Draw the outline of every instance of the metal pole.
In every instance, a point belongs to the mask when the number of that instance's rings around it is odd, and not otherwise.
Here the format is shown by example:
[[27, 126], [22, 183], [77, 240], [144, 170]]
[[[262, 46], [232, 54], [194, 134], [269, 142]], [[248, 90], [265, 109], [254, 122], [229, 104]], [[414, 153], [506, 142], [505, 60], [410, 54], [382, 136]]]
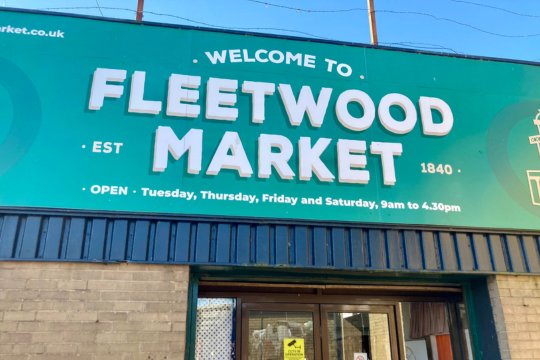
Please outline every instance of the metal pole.
[[374, 0], [367, 0], [368, 2], [368, 13], [370, 29], [371, 40], [371, 44], [374, 45], [378, 45], [378, 37], [377, 30], [375, 13]]
[[136, 20], [137, 22], [141, 22], [143, 18], [144, 6], [144, 0], [138, 0], [138, 3], [136, 15]]

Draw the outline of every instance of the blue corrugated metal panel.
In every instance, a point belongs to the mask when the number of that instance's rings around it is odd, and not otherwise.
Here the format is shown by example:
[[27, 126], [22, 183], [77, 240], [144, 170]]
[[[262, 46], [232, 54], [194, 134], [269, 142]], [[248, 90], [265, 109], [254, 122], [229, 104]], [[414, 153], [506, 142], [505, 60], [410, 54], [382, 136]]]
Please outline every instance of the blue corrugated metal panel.
[[[66, 233], [67, 239], [67, 245], [65, 255], [65, 260], [79, 260], [84, 257], [84, 242], [86, 235], [85, 230], [87, 222], [91, 225], [93, 221], [89, 221], [84, 218], [70, 218], [69, 221], [69, 227]], [[21, 217], [21, 220], [24, 220], [24, 217]], [[97, 220], [96, 218], [91, 220]]]
[[336, 226], [320, 224], [262, 224], [243, 222], [149, 219], [66, 216], [0, 214], [0, 260], [88, 261], [95, 262], [128, 261], [154, 263], [278, 266], [327, 269], [448, 272], [485, 273], [510, 272], [540, 274], [540, 234], [498, 234], [492, 233], [415, 230], [386, 229], [357, 226]]
[[218, 224], [216, 244], [216, 256], [215, 261], [218, 263], [226, 263], [230, 262], [231, 256], [231, 224]]
[[148, 250], [149, 250], [148, 243], [150, 235], [150, 221], [136, 221], [135, 224], [135, 229], [133, 239], [129, 239], [128, 242], [132, 241], [133, 244], [131, 252], [125, 257], [134, 261], [143, 261], [147, 260]]
[[506, 243], [508, 250], [508, 257], [510, 261], [512, 271], [519, 272], [525, 272], [525, 264], [524, 262], [521, 244], [521, 240], [518, 236], [512, 235], [508, 235], [510, 236], [506, 236]]
[[[89, 244], [88, 259], [94, 261], [99, 261], [105, 259], [105, 255], [107, 235], [107, 221], [104, 219], [95, 219], [91, 223], [91, 227]], [[110, 243], [110, 241], [107, 242]]]
[[433, 271], [437, 270], [441, 270], [440, 266], [441, 262], [439, 250], [436, 239], [437, 239], [439, 235], [434, 232], [428, 231], [422, 231], [420, 235], [423, 250], [422, 254], [423, 266], [424, 269]]
[[19, 224], [23, 220], [17, 216], [3, 216], [2, 219], [2, 224], [0, 236], [0, 258], [17, 258], [19, 257], [16, 253], [15, 255], [16, 241]]
[[382, 230], [378, 229], [368, 229], [368, 236], [367, 240], [368, 244], [369, 258], [368, 268], [377, 269], [384, 269], [388, 268], [386, 260], [386, 232]]
[[442, 259], [441, 266], [442, 270], [453, 271], [458, 271], [458, 266], [457, 257], [455, 243], [455, 234], [447, 232], [438, 232], [438, 242], [440, 255]]
[[476, 269], [480, 271], [492, 271], [493, 269], [491, 258], [483, 255], [484, 254], [489, 254], [490, 252], [487, 235], [483, 234], [472, 234], [472, 242], [475, 256], [476, 264]]
[[524, 236], [523, 239], [524, 253], [526, 257], [526, 263], [528, 266], [528, 271], [537, 273], [540, 272], [540, 262], [538, 250], [538, 239], [532, 236]]
[[23, 259], [34, 259], [38, 251], [38, 246], [40, 234], [41, 222], [42, 218], [37, 216], [28, 216], [21, 239], [20, 250], [19, 256]]
[[155, 228], [156, 233], [154, 237], [153, 246], [153, 257], [156, 261], [161, 262], [165, 262], [169, 261], [169, 256], [168, 258], [169, 250], [169, 246], [171, 238], [170, 235], [170, 229], [171, 225], [170, 222], [158, 221]]
[[[236, 228], [235, 235], [236, 233], [236, 237], [231, 237], [230, 241], [234, 241], [236, 248], [236, 258], [231, 259], [230, 263], [246, 264], [251, 262], [251, 250], [252, 238], [251, 225], [247, 224], [240, 224], [234, 227]], [[240, 242], [237, 240], [240, 239]]]
[[59, 258], [61, 254], [62, 237], [63, 237], [65, 227], [64, 226], [64, 218], [60, 217], [50, 217], [48, 222], [44, 229], [45, 236], [44, 237], [42, 258], [54, 260]]
[[[350, 229], [351, 249], [351, 268], [366, 268], [366, 263], [367, 255], [365, 242], [366, 236], [366, 231], [363, 229], [354, 228]], [[318, 243], [322, 241], [317, 241]]]
[[294, 237], [292, 241], [294, 245], [293, 249], [294, 253], [294, 263], [299, 266], [303, 267], [308, 266], [312, 264], [311, 252], [309, 251], [309, 247], [310, 239], [308, 235], [309, 229], [307, 226], [295, 226], [294, 229]]
[[402, 238], [403, 232], [401, 231], [394, 230], [386, 231], [386, 246], [388, 257], [389, 267], [393, 269], [400, 269], [405, 268], [404, 261], [404, 257], [403, 236]]
[[262, 226], [257, 226], [255, 236], [256, 244], [255, 242], [256, 250], [256, 256], [255, 260], [257, 264], [265, 265], [271, 263], [271, 258], [270, 260], [271, 255], [270, 246], [271, 246], [270, 241], [270, 226], [264, 225], [260, 225]]
[[108, 254], [110, 260], [121, 260], [126, 258], [128, 237], [129, 231], [129, 226], [128, 221], [124, 220], [119, 220], [112, 222], [112, 232], [111, 239], [110, 250]]
[[313, 247], [314, 265], [318, 267], [327, 267], [329, 259], [327, 243], [328, 242], [327, 235], [327, 229], [324, 227], [320, 227], [318, 226], [313, 228], [313, 237], [320, 240], [314, 242]]
[[474, 254], [471, 243], [471, 238], [469, 234], [463, 233], [457, 233], [455, 239], [456, 243], [457, 255], [460, 270], [471, 271], [476, 269], [476, 263], [474, 259]]
[[285, 264], [289, 263], [290, 255], [289, 256], [290, 239], [290, 235], [291, 231], [289, 226], [279, 225], [275, 227], [275, 261], [276, 264]]
[[404, 240], [405, 260], [406, 261], [404, 267], [408, 269], [415, 270], [419, 270], [423, 269], [422, 256], [423, 258], [421, 239], [418, 233], [413, 231], [403, 231]]
[[503, 236], [497, 234], [488, 235], [488, 239], [489, 239], [491, 259], [493, 263], [494, 270], [497, 272], [503, 272], [511, 268], [507, 264], [507, 256], [505, 256], [506, 250], [503, 246]]
[[173, 262], [185, 263], [189, 261], [191, 252], [191, 231], [192, 225], [188, 222], [180, 222], [176, 224], [176, 236], [174, 240], [174, 246], [175, 244]]

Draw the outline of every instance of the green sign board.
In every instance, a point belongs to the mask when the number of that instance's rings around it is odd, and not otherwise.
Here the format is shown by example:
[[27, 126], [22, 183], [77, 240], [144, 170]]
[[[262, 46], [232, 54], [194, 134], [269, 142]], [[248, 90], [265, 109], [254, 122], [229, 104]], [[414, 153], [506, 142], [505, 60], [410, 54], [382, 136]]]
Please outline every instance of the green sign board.
[[1, 11], [0, 20], [0, 206], [216, 216], [539, 230], [540, 222], [540, 66], [494, 61], [460, 58], [278, 38], [105, 21], [59, 16]]

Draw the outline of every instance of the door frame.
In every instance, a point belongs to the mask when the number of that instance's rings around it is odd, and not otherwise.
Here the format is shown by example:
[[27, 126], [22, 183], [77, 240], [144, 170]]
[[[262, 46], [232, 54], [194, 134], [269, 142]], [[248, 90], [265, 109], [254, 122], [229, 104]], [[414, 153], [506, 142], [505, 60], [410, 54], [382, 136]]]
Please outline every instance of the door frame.
[[[197, 298], [236, 298], [236, 341], [237, 359], [243, 359], [245, 354], [243, 338], [244, 319], [242, 312], [243, 304], [261, 304], [260, 306], [273, 306], [277, 309], [283, 309], [284, 304], [297, 304], [305, 308], [306, 304], [360, 306], [393, 306], [392, 316], [396, 325], [396, 343], [392, 346], [397, 348], [397, 359], [406, 359], [406, 355], [403, 330], [401, 302], [412, 302], [416, 301], [453, 303], [464, 302], [462, 288], [459, 284], [429, 285], [412, 285], [408, 284], [394, 285], [373, 285], [369, 284], [347, 285], [331, 285], [309, 284], [234, 282], [225, 281], [202, 280], [197, 285]], [[391, 350], [394, 357], [395, 350]]]
[[313, 324], [313, 331], [314, 359], [317, 360], [328, 358], [329, 354], [328, 340], [329, 338], [326, 314], [333, 312], [356, 312], [382, 314], [387, 315], [392, 360], [396, 360], [404, 358], [399, 350], [399, 330], [401, 326], [400, 317], [396, 316], [396, 308], [399, 304], [375, 304], [323, 303], [285, 302], [249, 302], [243, 301], [241, 305], [241, 327], [240, 331], [241, 335], [241, 346], [240, 359], [247, 360], [247, 355], [249, 352], [249, 341], [245, 340], [249, 338], [249, 311], [256, 311], [281, 312], [303, 312], [312, 314]]

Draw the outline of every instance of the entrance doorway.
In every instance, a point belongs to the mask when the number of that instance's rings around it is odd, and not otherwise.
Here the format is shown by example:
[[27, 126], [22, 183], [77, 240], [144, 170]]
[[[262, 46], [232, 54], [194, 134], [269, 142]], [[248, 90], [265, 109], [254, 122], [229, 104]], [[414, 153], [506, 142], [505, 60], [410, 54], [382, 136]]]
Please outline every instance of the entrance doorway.
[[472, 360], [472, 350], [469, 338], [467, 318], [459, 286], [308, 285], [228, 283], [207, 281], [200, 284], [198, 296], [194, 356], [196, 360], [396, 360]]
[[277, 304], [259, 303], [243, 303], [242, 308], [242, 329], [243, 359], [272, 360], [318, 360], [322, 359], [335, 360], [389, 360], [398, 359], [397, 326], [394, 306], [390, 305], [299, 304], [281, 303]]

